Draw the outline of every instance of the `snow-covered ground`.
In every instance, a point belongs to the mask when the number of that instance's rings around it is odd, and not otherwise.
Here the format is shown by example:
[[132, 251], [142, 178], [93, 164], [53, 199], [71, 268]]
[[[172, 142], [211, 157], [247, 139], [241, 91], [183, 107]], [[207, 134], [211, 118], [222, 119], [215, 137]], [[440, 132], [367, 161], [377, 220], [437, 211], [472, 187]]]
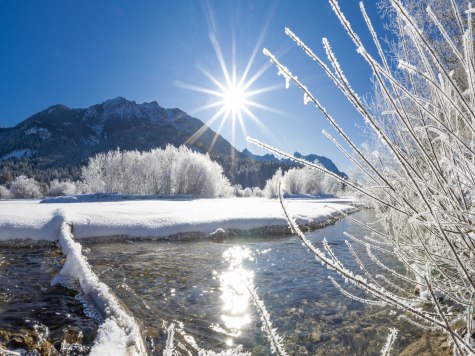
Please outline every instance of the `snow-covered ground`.
[[[261, 198], [232, 198], [228, 199], [162, 200], [92, 201], [72, 203], [42, 203], [38, 200], [24, 200], [0, 201], [0, 240], [25, 239], [54, 241], [58, 240], [61, 223], [66, 220], [73, 223], [75, 239], [96, 237], [117, 236], [142, 237], [163, 237], [179, 233], [198, 232], [209, 234], [220, 228], [226, 231], [230, 229], [246, 230], [268, 226], [287, 225], [282, 209], [278, 201]], [[320, 223], [338, 214], [332, 208], [348, 211], [352, 209], [351, 200], [346, 199], [323, 199], [319, 200], [301, 199], [288, 199], [288, 208], [299, 224]]]

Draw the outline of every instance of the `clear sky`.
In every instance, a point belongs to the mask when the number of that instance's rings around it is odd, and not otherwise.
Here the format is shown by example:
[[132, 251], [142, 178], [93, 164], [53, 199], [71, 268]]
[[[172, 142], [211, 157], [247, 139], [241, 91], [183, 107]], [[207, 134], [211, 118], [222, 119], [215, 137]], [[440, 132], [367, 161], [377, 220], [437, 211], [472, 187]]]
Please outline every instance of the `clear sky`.
[[[253, 96], [251, 101], [271, 109], [249, 107], [262, 126], [244, 112], [243, 119], [247, 134], [290, 152], [313, 153], [329, 157], [344, 171], [351, 165], [321, 133], [322, 129], [335, 133], [313, 105], [304, 106], [302, 93], [293, 85], [285, 90], [285, 81], [262, 53], [263, 48], [269, 49], [309, 87], [350, 135], [359, 143], [365, 139], [361, 119], [315, 63], [284, 34], [284, 27], [288, 27], [325, 59], [321, 38], [328, 38], [354, 88], [363, 96], [371, 91], [370, 72], [325, 0], [238, 1], [220, 0], [201, 1], [195, 0], [151, 1], [108, 0], [96, 1], [42, 0], [3, 0], [0, 4], [0, 125], [11, 126], [52, 105], [61, 103], [73, 108], [82, 108], [119, 96], [139, 102], [155, 100], [165, 108], [177, 107], [207, 123], [220, 107], [198, 110], [216, 99], [213, 95], [189, 89], [195, 86], [220, 91], [205, 71], [222, 84], [225, 80], [212, 38], [219, 44], [226, 67], [231, 70], [234, 61], [238, 80], [253, 57], [247, 78], [260, 73], [247, 91], [271, 87], [276, 89]], [[374, 50], [356, 1], [341, 1], [342, 8], [369, 48]], [[232, 120], [227, 120], [221, 127], [221, 134], [241, 150], [245, 147], [258, 154], [265, 152], [246, 142], [246, 135], [237, 123], [233, 139]], [[377, 29], [383, 28], [374, 1], [367, 1], [365, 5]], [[221, 117], [209, 126], [216, 130], [220, 127]]]

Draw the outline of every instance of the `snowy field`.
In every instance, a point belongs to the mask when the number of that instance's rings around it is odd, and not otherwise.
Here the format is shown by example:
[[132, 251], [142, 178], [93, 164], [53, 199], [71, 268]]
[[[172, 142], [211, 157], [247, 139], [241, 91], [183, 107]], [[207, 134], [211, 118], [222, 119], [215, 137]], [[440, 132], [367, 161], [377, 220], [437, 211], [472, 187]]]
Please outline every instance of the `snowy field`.
[[[143, 237], [164, 237], [175, 234], [193, 232], [209, 234], [219, 229], [227, 230], [231, 229], [246, 230], [268, 226], [287, 225], [282, 209], [278, 201], [261, 198], [231, 198], [227, 199], [163, 200], [91, 201], [72, 203], [42, 203], [38, 200], [22, 200], [0, 201], [0, 240], [25, 239], [54, 241], [58, 240], [61, 223], [65, 221], [73, 224], [75, 239], [114, 236]], [[302, 199], [288, 199], [288, 208], [299, 224], [320, 223], [337, 215], [336, 209], [346, 211], [352, 210], [351, 199], [322, 199], [318, 200]]]

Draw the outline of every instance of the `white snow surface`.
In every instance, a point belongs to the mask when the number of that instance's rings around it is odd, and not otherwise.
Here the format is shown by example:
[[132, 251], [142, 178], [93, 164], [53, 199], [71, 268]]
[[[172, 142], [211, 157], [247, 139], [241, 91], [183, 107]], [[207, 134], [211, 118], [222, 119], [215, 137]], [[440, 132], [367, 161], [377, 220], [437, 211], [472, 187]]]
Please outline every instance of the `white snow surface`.
[[[222, 198], [224, 199], [157, 200], [115, 201], [40, 204], [38, 200], [22, 200], [0, 201], [0, 240], [24, 239], [57, 241], [64, 215], [73, 226], [75, 239], [118, 236], [139, 237], [164, 237], [175, 234], [193, 232], [198, 232], [208, 235], [219, 229], [227, 230], [232, 229], [246, 230], [269, 226], [288, 225], [278, 200], [270, 200], [263, 198]], [[337, 214], [331, 207], [348, 212], [352, 209], [351, 200], [331, 199], [312, 200], [308, 199], [288, 199], [288, 208], [299, 224], [316, 223], [322, 222]]]

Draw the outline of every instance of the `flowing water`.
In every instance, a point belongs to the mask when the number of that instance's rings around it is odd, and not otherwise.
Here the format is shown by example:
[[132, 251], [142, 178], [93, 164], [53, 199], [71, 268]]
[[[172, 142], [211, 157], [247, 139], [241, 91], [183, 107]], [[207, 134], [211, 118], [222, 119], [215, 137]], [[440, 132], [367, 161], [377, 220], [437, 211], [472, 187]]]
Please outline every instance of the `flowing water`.
[[[0, 247], [0, 344], [4, 349], [17, 350], [24, 354], [30, 350], [30, 355], [43, 354], [60, 350], [62, 354], [86, 354], [96, 337], [97, 322], [85, 314], [84, 301], [76, 291], [60, 286], [51, 286], [51, 280], [61, 269], [63, 256], [60, 250], [54, 247], [46, 247], [33, 246], [29, 247]], [[0, 356], [6, 351], [0, 348]]]
[[[268, 336], [263, 330], [259, 312], [246, 290], [248, 285], [257, 287], [257, 294], [264, 303], [270, 318], [289, 354], [324, 354], [329, 355], [378, 354], [384, 344], [389, 327], [394, 325], [393, 318], [384, 309], [356, 302], [342, 295], [327, 277], [330, 273], [304, 248], [296, 237], [283, 236], [274, 238], [254, 236], [253, 237], [179, 242], [139, 242], [105, 243], [89, 245], [88, 260], [95, 271], [142, 323], [147, 335], [147, 343], [152, 353], [162, 354], [167, 340], [167, 328], [174, 322], [175, 350], [183, 354], [195, 347], [217, 351], [243, 345], [243, 351], [251, 351], [253, 355], [270, 355]], [[308, 233], [309, 238], [319, 246], [325, 236], [340, 260], [353, 269], [357, 267], [344, 242], [343, 231], [362, 237], [368, 231], [346, 218], [331, 226]], [[364, 221], [375, 221], [372, 211], [362, 211], [352, 216]], [[414, 336], [403, 332], [399, 344], [401, 348]], [[368, 269], [375, 270], [374, 264], [368, 262]]]
[[[254, 300], [259, 297], [268, 312], [268, 316], [288, 353], [292, 355], [377, 355], [383, 347], [389, 328], [398, 324], [386, 309], [357, 302], [342, 295], [326, 276], [335, 274], [324, 267], [304, 248], [296, 237], [282, 236], [271, 237], [241, 237], [187, 241], [133, 241], [85, 243], [84, 253], [100, 280], [107, 284], [143, 328], [147, 346], [151, 354], [161, 355], [167, 347], [177, 354], [196, 354], [198, 350], [226, 351], [242, 344], [242, 350], [257, 355], [271, 355], [267, 331], [263, 330], [262, 309]], [[82, 300], [76, 293], [61, 287], [49, 287], [50, 279], [61, 267], [61, 256], [55, 248], [36, 249], [1, 249], [0, 328], [9, 331], [44, 328], [49, 335], [43, 335], [58, 349], [58, 343], [66, 343], [70, 354], [86, 353], [97, 331], [97, 322], [84, 314]], [[339, 260], [355, 271], [356, 265], [344, 242], [344, 230], [360, 237], [369, 232], [347, 218], [330, 226], [306, 234], [320, 248], [323, 238], [327, 238]], [[405, 324], [398, 338], [396, 350], [400, 350], [420, 335]], [[367, 210], [353, 214], [355, 218], [368, 222], [375, 221], [373, 213]], [[337, 281], [346, 289], [359, 296], [366, 297], [336, 277]], [[376, 266], [366, 258], [368, 270], [377, 270]], [[83, 344], [85, 349], [71, 347], [76, 343]], [[74, 334], [73, 340], [68, 339], [69, 334]], [[385, 260], [396, 267], [397, 263]], [[3, 345], [12, 346], [4, 340]]]

